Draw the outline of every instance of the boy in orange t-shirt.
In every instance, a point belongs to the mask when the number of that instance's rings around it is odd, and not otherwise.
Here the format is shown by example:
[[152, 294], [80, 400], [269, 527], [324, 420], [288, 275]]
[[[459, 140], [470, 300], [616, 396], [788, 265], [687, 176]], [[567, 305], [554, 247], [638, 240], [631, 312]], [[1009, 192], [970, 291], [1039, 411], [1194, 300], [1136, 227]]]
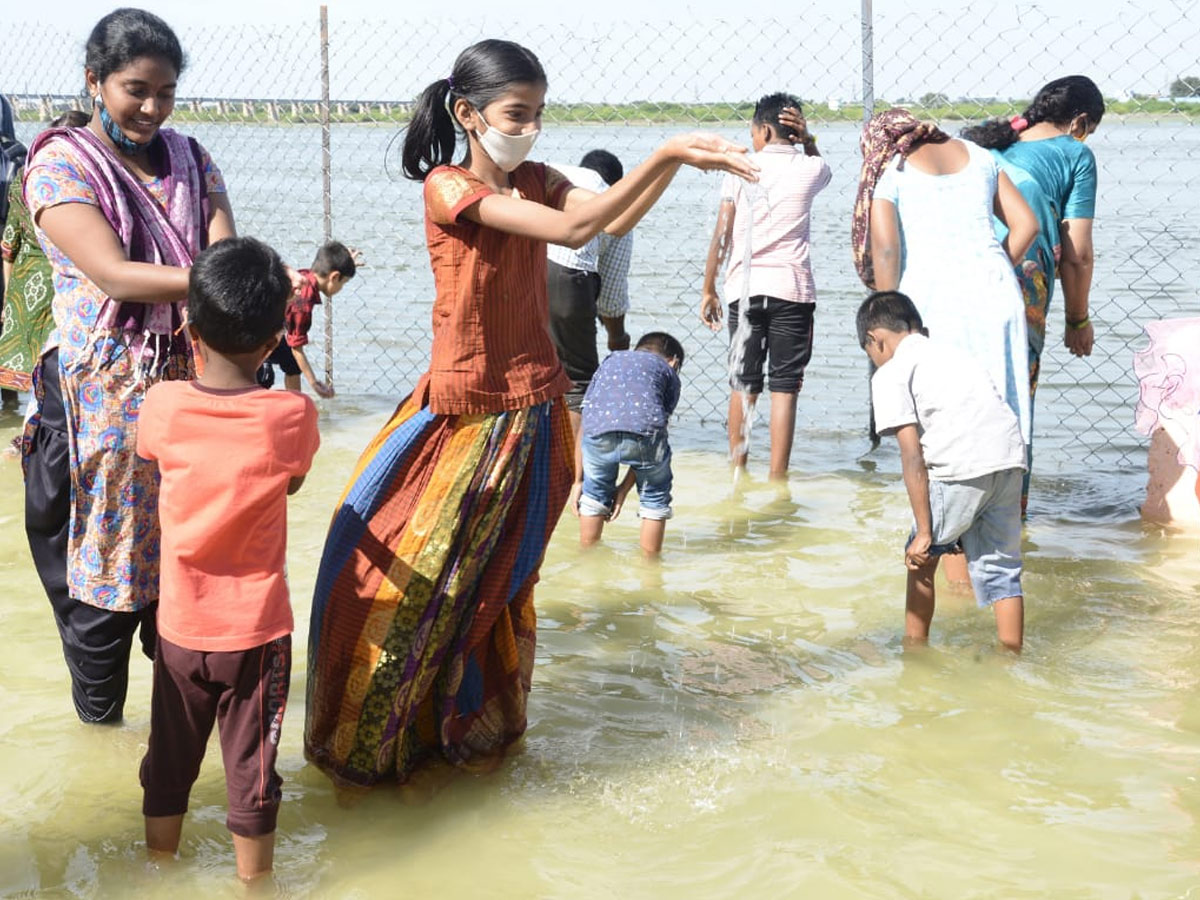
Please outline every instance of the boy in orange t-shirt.
[[148, 850], [175, 854], [188, 801], [215, 720], [218, 726], [225, 769], [228, 803], [227, 828], [232, 832], [239, 876], [248, 880], [271, 871], [281, 780], [274, 767], [289, 682], [293, 621], [285, 575], [287, 496], [299, 490], [319, 444], [315, 404], [302, 393], [268, 391], [256, 385], [255, 372], [277, 343], [291, 284], [283, 264], [272, 249], [253, 238], [230, 238], [213, 245], [196, 259], [189, 278], [189, 333], [205, 366], [195, 381], [163, 381], [149, 389], [140, 411], [137, 454], [157, 462], [161, 476], [159, 511], [162, 533], [158, 646], [155, 659], [149, 747], [141, 767]]

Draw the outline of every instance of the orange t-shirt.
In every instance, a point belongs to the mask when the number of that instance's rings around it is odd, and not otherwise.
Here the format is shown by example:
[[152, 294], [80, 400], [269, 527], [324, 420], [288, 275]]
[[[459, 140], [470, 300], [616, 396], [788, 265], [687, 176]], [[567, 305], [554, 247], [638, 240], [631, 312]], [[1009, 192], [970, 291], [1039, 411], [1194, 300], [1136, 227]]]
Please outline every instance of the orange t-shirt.
[[292, 632], [293, 621], [285, 575], [287, 489], [290, 478], [307, 474], [319, 443], [316, 408], [311, 399], [301, 393], [253, 388], [234, 391], [209, 390], [192, 381], [163, 381], [150, 388], [140, 409], [136, 453], [146, 460], [157, 460], [161, 478], [158, 513], [162, 531], [158, 629], [164, 639], [183, 648], [201, 651], [249, 650]]
[[[431, 365], [417, 392], [428, 391], [428, 406], [434, 414], [491, 413], [531, 406], [565, 393], [571, 387], [549, 335], [545, 242], [491, 229], [461, 217], [463, 211], [493, 191], [467, 169], [447, 165], [431, 171], [424, 182], [426, 236], [436, 288]], [[524, 162], [510, 174], [514, 196], [560, 209], [571, 183], [554, 170], [540, 163]]]

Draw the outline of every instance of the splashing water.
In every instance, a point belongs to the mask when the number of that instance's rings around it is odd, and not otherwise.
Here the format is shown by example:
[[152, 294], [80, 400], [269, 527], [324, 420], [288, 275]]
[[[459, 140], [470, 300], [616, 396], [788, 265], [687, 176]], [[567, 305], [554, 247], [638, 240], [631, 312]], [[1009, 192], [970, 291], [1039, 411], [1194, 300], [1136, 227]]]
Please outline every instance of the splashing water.
[[[742, 415], [741, 441], [733, 448], [731, 455], [733, 460], [749, 453], [753, 427], [753, 408], [748, 390], [742, 379], [743, 363], [747, 346], [752, 337], [748, 313], [750, 285], [751, 262], [753, 254], [753, 225], [757, 206], [761, 201], [764, 205], [764, 211], [769, 216], [765, 193], [755, 182], [742, 182], [739, 186], [747, 199], [744, 232], [741, 279], [738, 301], [740, 314], [738, 324], [731, 341], [729, 357], [729, 381], [741, 395]], [[734, 466], [734, 484], [737, 485], [742, 475], [743, 467]]]

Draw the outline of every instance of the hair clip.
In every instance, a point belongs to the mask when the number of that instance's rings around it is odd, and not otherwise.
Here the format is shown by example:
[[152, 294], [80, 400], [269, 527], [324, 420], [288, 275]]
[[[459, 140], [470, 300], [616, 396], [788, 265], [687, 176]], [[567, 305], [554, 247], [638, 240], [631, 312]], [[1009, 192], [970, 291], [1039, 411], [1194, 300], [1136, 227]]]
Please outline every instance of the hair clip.
[[1010, 126], [1015, 132], [1019, 133], [1029, 127], [1029, 122], [1024, 116], [1015, 116], [1010, 119]]

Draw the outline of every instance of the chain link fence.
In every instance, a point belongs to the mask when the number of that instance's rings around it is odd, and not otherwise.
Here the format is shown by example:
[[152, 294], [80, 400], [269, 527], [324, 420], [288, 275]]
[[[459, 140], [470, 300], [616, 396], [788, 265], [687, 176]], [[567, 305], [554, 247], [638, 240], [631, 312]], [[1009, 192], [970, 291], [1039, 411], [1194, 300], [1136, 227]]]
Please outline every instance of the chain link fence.
[[[608, 148], [629, 168], [675, 131], [704, 128], [746, 143], [754, 99], [784, 89], [805, 98], [805, 115], [834, 174], [833, 184], [815, 199], [812, 221], [812, 257], [818, 292], [816, 347], [798, 410], [800, 428], [837, 438], [865, 432], [868, 406], [864, 358], [853, 337], [853, 314], [864, 293], [854, 274], [849, 247], [850, 216], [859, 167], [858, 134], [865, 106], [905, 105], [954, 133], [985, 115], [1015, 114], [1047, 80], [1076, 71], [1091, 75], [1111, 100], [1104, 122], [1092, 141], [1100, 166], [1092, 311], [1098, 345], [1090, 359], [1072, 359], [1062, 346], [1061, 296], [1052, 311], [1035, 426], [1040, 466], [1125, 465], [1140, 463], [1141, 444], [1130, 428], [1137, 391], [1130, 360], [1146, 320], [1200, 312], [1189, 274], [1200, 270], [1194, 198], [1200, 185], [1200, 96], [1168, 98], [1173, 80], [1200, 72], [1193, 48], [1200, 45], [1200, 13], [1194, 4], [1161, 0], [1151, 16], [1142, 5], [1110, 3], [1084, 20], [1056, 12], [1057, 4], [1017, 7], [998, 3], [934, 10], [907, 0], [822, 15], [749, 21], [673, 20], [565, 24], [470, 21], [334, 21], [324, 29], [316, 7], [305, 24], [179, 28], [188, 59], [172, 124], [204, 143], [226, 176], [240, 232], [264, 237], [295, 265], [306, 265], [326, 233], [364, 251], [367, 264], [313, 327], [318, 346], [325, 315], [326, 357], [340, 392], [402, 396], [428, 364], [433, 285], [425, 249], [420, 186], [400, 176], [399, 139], [412, 100], [431, 80], [447, 75], [459, 50], [481, 37], [511, 37], [537, 52], [551, 78], [544, 131], [533, 157], [573, 165], [588, 149]], [[704, 261], [718, 206], [718, 178], [685, 169], [635, 232], [629, 333], [659, 328], [675, 333], [689, 352], [679, 416], [703, 422], [723, 423], [728, 399], [725, 335], [713, 335], [698, 319]], [[7, 56], [0, 61], [0, 88], [15, 101], [23, 139], [67, 105], [81, 106], [83, 33], [56, 25], [10, 25]]]

